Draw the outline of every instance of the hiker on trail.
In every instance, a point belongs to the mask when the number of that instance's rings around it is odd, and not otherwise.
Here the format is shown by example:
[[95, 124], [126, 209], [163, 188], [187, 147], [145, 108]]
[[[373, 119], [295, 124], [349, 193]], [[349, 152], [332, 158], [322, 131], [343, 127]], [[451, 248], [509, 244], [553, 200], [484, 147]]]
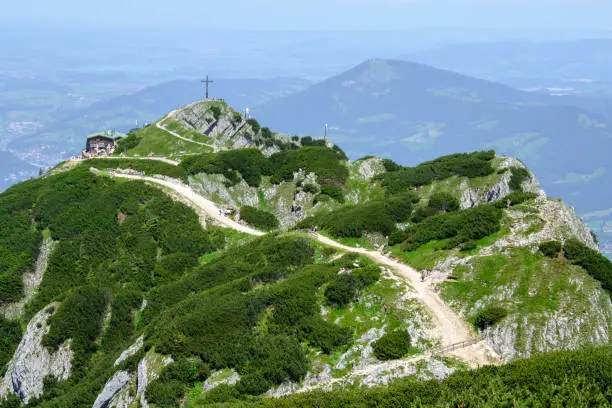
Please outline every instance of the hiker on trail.
[[423, 282], [425, 278], [425, 274], [424, 271], [421, 271], [421, 281]]

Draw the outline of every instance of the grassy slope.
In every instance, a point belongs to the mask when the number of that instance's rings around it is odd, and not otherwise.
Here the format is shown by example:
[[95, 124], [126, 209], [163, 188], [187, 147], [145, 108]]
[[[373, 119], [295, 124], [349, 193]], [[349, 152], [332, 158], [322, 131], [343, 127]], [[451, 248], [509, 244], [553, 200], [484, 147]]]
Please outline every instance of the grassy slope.
[[181, 140], [158, 128], [154, 124], [136, 131], [136, 135], [142, 138], [139, 144], [134, 148], [126, 151], [126, 155], [131, 156], [140, 156], [142, 157], [151, 155], [158, 156], [163, 156], [171, 158], [179, 157], [184, 154], [192, 154], [210, 152], [211, 148]]

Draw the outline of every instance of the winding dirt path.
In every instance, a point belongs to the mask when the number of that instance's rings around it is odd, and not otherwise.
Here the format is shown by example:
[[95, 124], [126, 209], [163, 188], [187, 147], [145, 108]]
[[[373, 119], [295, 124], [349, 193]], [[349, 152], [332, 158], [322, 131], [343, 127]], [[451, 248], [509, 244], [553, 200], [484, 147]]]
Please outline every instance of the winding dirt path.
[[[346, 246], [320, 234], [316, 233], [311, 235], [319, 242], [328, 246], [348, 252], [361, 254], [368, 257], [377, 263], [391, 268], [400, 277], [413, 288], [417, 296], [429, 310], [434, 324], [432, 334], [442, 340], [442, 346], [448, 346], [463, 342], [469, 343], [470, 345], [448, 353], [461, 358], [474, 367], [498, 362], [500, 358], [482, 342], [478, 341], [472, 330], [461, 317], [448, 306], [433, 289], [428, 282], [421, 281], [418, 273], [414, 268], [396, 261], [378, 252]], [[150, 182], [170, 189], [182, 197], [187, 204], [203, 212], [220, 224], [254, 236], [263, 236], [265, 233], [241, 224], [221, 214], [218, 206], [213, 202], [205, 198], [188, 186], [178, 181], [135, 175], [112, 172], [110, 176]], [[401, 359], [394, 364], [402, 364]]]
[[214, 153], [219, 150], [213, 145], [200, 142], [184, 137], [177, 133], [168, 129], [164, 126], [164, 122], [168, 119], [173, 118], [176, 113], [180, 110], [185, 109], [193, 105], [192, 104], [182, 108], [174, 110], [167, 114], [164, 118], [154, 124], [159, 129], [175, 137], [184, 141], [203, 146], [207, 147], [212, 148]]
[[222, 225], [244, 233], [256, 236], [263, 236], [265, 233], [239, 223], [231, 219], [220, 213], [219, 207], [213, 202], [205, 198], [188, 186], [180, 182], [146, 176], [141, 176], [137, 175], [112, 172], [108, 172], [112, 177], [145, 181], [165, 187], [170, 189], [181, 197], [185, 203], [205, 213], [206, 215]]

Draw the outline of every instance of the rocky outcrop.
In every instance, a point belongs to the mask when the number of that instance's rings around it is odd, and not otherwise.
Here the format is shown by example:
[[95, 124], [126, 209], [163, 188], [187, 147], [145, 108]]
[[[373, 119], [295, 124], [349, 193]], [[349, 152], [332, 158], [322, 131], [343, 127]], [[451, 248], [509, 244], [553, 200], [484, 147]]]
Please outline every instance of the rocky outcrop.
[[[236, 122], [234, 116], [235, 111], [229, 106], [223, 103], [213, 102], [197, 102], [175, 112], [172, 118], [180, 123], [185, 129], [199, 133], [211, 139], [205, 143], [210, 143], [217, 151], [247, 148], [256, 148], [261, 150], [264, 155], [269, 156], [281, 150], [276, 144], [255, 143], [256, 134], [250, 125], [244, 120]], [[274, 134], [272, 138], [285, 143], [291, 142], [291, 138], [287, 135]], [[220, 115], [215, 117], [212, 110], [212, 106], [217, 106], [220, 110]]]
[[383, 164], [383, 159], [376, 157], [370, 157], [372, 158], [363, 159], [358, 162], [358, 168], [357, 172], [360, 178], [366, 180], [370, 180], [374, 177], [385, 172], [386, 170]]
[[[108, 380], [103, 389], [96, 399], [93, 408], [128, 408], [133, 407], [135, 403], [142, 408], [149, 407], [146, 397], [146, 393], [148, 386], [153, 380], [157, 379], [164, 367], [173, 362], [172, 358], [161, 355], [150, 351], [139, 363], [137, 372], [131, 373], [124, 371], [118, 371]], [[137, 345], [137, 341], [131, 348]]]
[[25, 333], [12, 359], [9, 363], [0, 390], [0, 396], [4, 396], [10, 393], [17, 393], [26, 404], [30, 399], [40, 397], [43, 393], [45, 377], [52, 377], [60, 381], [66, 380], [70, 377], [73, 354], [70, 348], [71, 340], [64, 342], [55, 353], [51, 353], [42, 344], [43, 337], [50, 331], [47, 321], [56, 311], [60, 303], [52, 303], [33, 317], [29, 323]]
[[127, 386], [127, 385], [134, 376], [134, 375], [124, 371], [119, 371], [106, 383], [102, 392], [98, 396], [93, 404], [92, 408], [108, 408], [112, 406], [112, 401], [119, 392]]
[[[497, 352], [506, 362], [516, 358], [527, 358], [538, 352], [544, 352], [567, 349], [573, 350], [589, 345], [597, 346], [608, 344], [612, 330], [612, 305], [609, 296], [594, 286], [582, 286], [583, 282], [576, 276], [571, 283], [576, 286], [577, 293], [565, 292], [560, 293], [561, 300], [557, 310], [543, 313], [539, 315], [532, 314], [526, 315], [511, 315], [493, 327], [485, 330], [482, 335], [488, 346]], [[588, 314], [584, 309], [584, 305], [588, 305]]]
[[140, 336], [133, 345], [131, 345], [128, 349], [124, 350], [116, 361], [115, 360], [114, 366], [118, 366], [120, 363], [133, 356], [140, 351], [144, 344], [144, 336]]
[[593, 237], [590, 230], [576, 214], [574, 210], [559, 200], [539, 197], [534, 205], [526, 208], [513, 208], [506, 211], [510, 224], [511, 233], [502, 238], [481, 254], [485, 255], [492, 253], [492, 250], [501, 250], [508, 248], [528, 246], [535, 250], [538, 244], [546, 241], [555, 240], [563, 242], [571, 238], [576, 238], [592, 249], [599, 251], [598, 246]]
[[0, 313], [3, 314], [6, 319], [15, 319], [22, 316], [25, 305], [31, 300], [43, 279], [44, 274], [47, 268], [48, 262], [56, 243], [49, 237], [42, 240], [38, 257], [35, 266], [34, 271], [27, 271], [23, 274], [24, 296], [20, 301], [0, 306]]
[[265, 179], [259, 188], [251, 187], [242, 179], [237, 185], [230, 186], [227, 179], [222, 175], [200, 174], [190, 178], [190, 186], [205, 197], [212, 197], [217, 203], [238, 209], [243, 206], [250, 206], [259, 207], [262, 197], [268, 210], [279, 219], [281, 229], [290, 229], [303, 219], [312, 213], [314, 198], [316, 194], [304, 191], [304, 185], [317, 185], [317, 179], [315, 173], [295, 172], [293, 180], [279, 184], [271, 184]]
[[158, 378], [163, 368], [174, 361], [171, 357], [167, 357], [154, 353], [149, 353], [140, 362], [138, 366], [137, 381], [137, 396], [141, 397], [139, 400], [142, 408], [148, 408], [149, 406], [146, 397], [146, 391], [150, 382]]
[[[497, 181], [477, 187], [470, 187], [471, 180], [465, 180], [459, 185], [460, 197], [460, 205], [462, 209], [472, 208], [480, 204], [496, 201], [504, 198], [511, 193], [510, 182], [512, 175], [511, 171], [505, 171], [500, 174]], [[525, 168], [524, 164], [515, 158], [507, 157], [499, 157], [495, 159], [498, 162], [495, 168], [498, 172], [508, 169], [515, 168]], [[522, 187], [523, 191], [535, 193], [542, 198], [546, 197], [545, 193], [542, 191], [536, 178], [530, 172], [530, 177], [522, 183]]]
[[240, 376], [235, 370], [231, 369], [217, 371], [211, 374], [204, 383], [202, 389], [206, 392], [211, 390], [221, 385], [229, 385], [231, 386], [237, 384], [240, 380]]

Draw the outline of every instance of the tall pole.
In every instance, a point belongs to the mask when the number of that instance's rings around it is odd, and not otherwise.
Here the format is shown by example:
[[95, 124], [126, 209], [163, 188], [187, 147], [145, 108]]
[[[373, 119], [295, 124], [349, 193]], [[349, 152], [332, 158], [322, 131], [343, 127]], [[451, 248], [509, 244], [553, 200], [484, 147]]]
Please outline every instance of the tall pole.
[[327, 140], [328, 124], [325, 124], [324, 127], [324, 138], [325, 142]]

